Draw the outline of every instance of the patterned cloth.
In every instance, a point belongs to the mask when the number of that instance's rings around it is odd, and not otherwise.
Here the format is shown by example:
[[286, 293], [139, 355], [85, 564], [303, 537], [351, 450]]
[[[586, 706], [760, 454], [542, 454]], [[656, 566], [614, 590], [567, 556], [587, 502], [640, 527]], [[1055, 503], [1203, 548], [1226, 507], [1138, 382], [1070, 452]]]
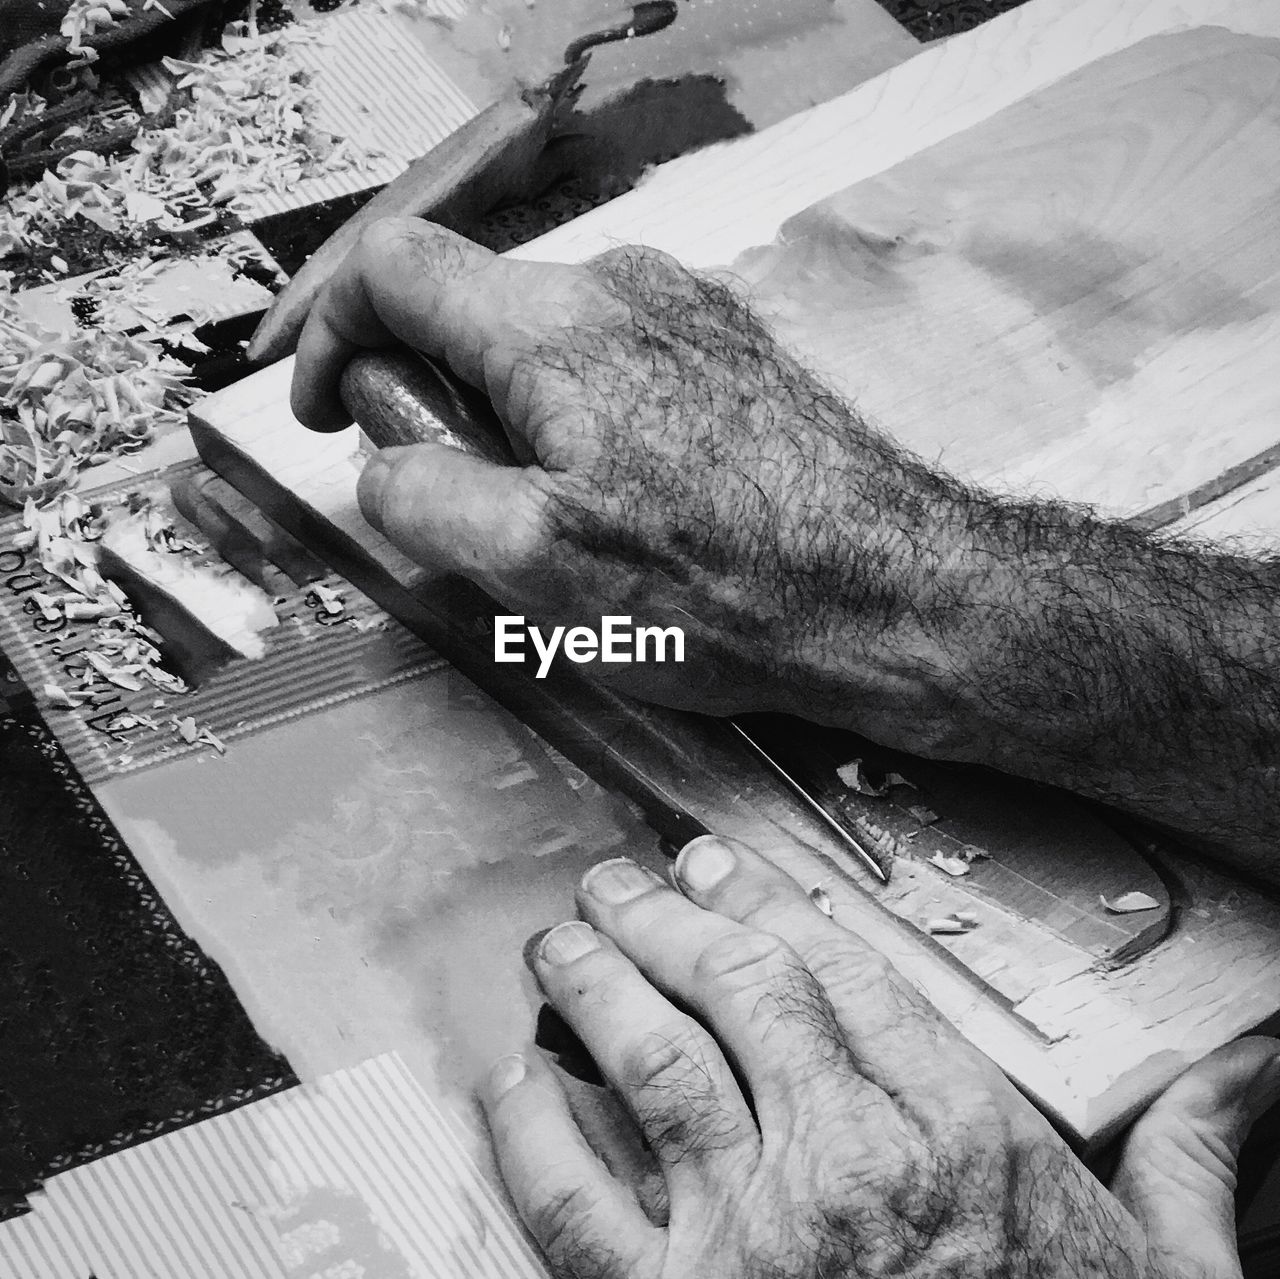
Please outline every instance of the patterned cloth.
[[87, 789], [74, 773], [52, 734], [32, 714], [30, 718], [0, 717], [0, 1218], [21, 1209], [24, 1195], [55, 1172], [295, 1083], [286, 1062], [261, 1042], [222, 973], [180, 929]]

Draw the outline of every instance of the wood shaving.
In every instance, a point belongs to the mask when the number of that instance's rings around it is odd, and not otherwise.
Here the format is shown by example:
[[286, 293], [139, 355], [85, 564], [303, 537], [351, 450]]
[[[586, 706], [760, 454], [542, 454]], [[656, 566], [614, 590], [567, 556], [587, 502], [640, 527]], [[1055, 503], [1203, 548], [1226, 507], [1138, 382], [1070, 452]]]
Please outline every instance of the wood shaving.
[[926, 929], [929, 933], [945, 935], [954, 934], [962, 934], [972, 931], [978, 926], [979, 920], [970, 912], [961, 912], [957, 911], [945, 916], [930, 918], [926, 924]]
[[882, 797], [889, 791], [887, 782], [878, 786], [870, 782], [865, 773], [861, 758], [856, 758], [837, 768], [837, 776], [843, 785], [857, 793], [871, 797]]
[[97, 53], [83, 44], [84, 38], [116, 25], [118, 18], [130, 16], [130, 9], [125, 0], [71, 0], [60, 26], [60, 34], [68, 39], [68, 51], [86, 61], [96, 60]]
[[834, 917], [833, 905], [829, 895], [821, 885], [817, 885], [809, 891], [809, 897], [818, 910], [829, 918]]
[[225, 755], [227, 749], [223, 741], [206, 726], [199, 726], [193, 716], [179, 717], [172, 717], [171, 722], [173, 730], [182, 741], [189, 745], [207, 745], [216, 750], [219, 755]]
[[341, 595], [336, 590], [317, 582], [311, 587], [311, 591], [325, 614], [331, 616], [341, 615], [345, 610], [345, 604]]
[[1144, 892], [1138, 891], [1132, 891], [1123, 894], [1113, 899], [1109, 899], [1104, 895], [1100, 895], [1100, 902], [1107, 911], [1118, 914], [1135, 913], [1159, 908], [1160, 902]]
[[58, 684], [46, 683], [43, 687], [43, 693], [46, 700], [50, 705], [65, 709], [75, 709], [84, 704], [88, 699], [88, 694], [76, 690], [68, 691]]
[[182, 422], [184, 406], [192, 397], [185, 366], [165, 353], [159, 338], [77, 328], [72, 334], [49, 331], [21, 316], [10, 295], [0, 294], [0, 497], [20, 507], [31, 497], [43, 502], [57, 496], [74, 483], [77, 473], [84, 467], [142, 448], [161, 427]]
[[952, 877], [961, 877], [970, 874], [970, 865], [965, 859], [959, 856], [950, 856], [941, 852], [937, 852], [929, 860], [930, 864], [934, 865]]
[[[314, 124], [317, 101], [297, 54], [300, 48], [324, 39], [313, 26], [291, 25], [262, 34], [240, 21], [223, 30], [220, 46], [203, 51], [197, 60], [163, 59], [163, 64], [190, 98], [166, 128], [141, 130], [128, 153], [106, 159], [90, 151], [73, 152], [28, 188], [0, 201], [0, 257], [36, 247], [56, 247], [55, 230], [64, 222], [82, 217], [115, 236], [160, 231], [179, 233], [222, 209], [245, 213], [253, 193], [287, 191], [305, 177], [366, 166], [374, 154], [360, 151]], [[122, 0], [76, 0], [67, 22], [96, 22]], [[124, 110], [111, 123], [123, 128], [139, 122], [138, 113]], [[38, 115], [44, 103], [36, 98], [24, 103], [24, 110]]]
[[[95, 542], [99, 541], [109, 512], [87, 506], [77, 494], [68, 491], [41, 508], [30, 498], [24, 506], [24, 545], [34, 553], [44, 571], [70, 588], [61, 595], [42, 590], [31, 593], [34, 605], [48, 621], [96, 622], [88, 634], [79, 673], [80, 689], [70, 693], [52, 684], [43, 689], [49, 704], [66, 708], [103, 684], [137, 693], [149, 685], [168, 693], [188, 692], [186, 684], [161, 666], [160, 638], [131, 610], [127, 598], [114, 583], [107, 582], [97, 570]], [[142, 717], [137, 717], [139, 725], [157, 727]]]

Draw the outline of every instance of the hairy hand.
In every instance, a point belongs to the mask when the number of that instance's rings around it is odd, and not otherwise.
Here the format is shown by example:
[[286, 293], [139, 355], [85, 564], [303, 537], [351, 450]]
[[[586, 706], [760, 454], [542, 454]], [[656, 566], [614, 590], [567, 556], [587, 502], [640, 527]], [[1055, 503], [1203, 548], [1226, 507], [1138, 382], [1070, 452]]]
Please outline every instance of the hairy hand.
[[705, 837], [686, 846], [675, 868], [680, 892], [626, 859], [601, 863], [583, 878], [578, 903], [582, 922], [565, 923], [544, 936], [530, 960], [545, 995], [577, 1032], [642, 1132], [662, 1172], [665, 1204], [648, 1210], [612, 1176], [579, 1131], [551, 1069], [532, 1057], [503, 1058], [493, 1069], [486, 1103], [499, 1161], [515, 1203], [562, 1279], [987, 1279], [1228, 1279], [1239, 1274], [1233, 1222], [1234, 1160], [1249, 1123], [1280, 1096], [1280, 1054], [1274, 1040], [1244, 1040], [1208, 1058], [1172, 1088], [1134, 1128], [1112, 1193], [1097, 1182], [992, 1063], [961, 1039], [887, 962], [817, 910], [795, 882], [741, 844]]
[[[383, 452], [361, 480], [360, 499], [369, 519], [420, 562], [467, 573], [513, 612], [525, 612], [542, 626], [597, 625], [603, 615], [631, 615], [636, 625], [683, 628], [685, 665], [593, 668], [644, 697], [706, 710], [801, 709], [833, 665], [833, 645], [842, 647], [842, 696], [864, 695], [864, 727], [874, 705], [895, 708], [880, 727], [903, 741], [909, 713], [900, 695], [929, 657], [929, 644], [914, 621], [945, 575], [932, 552], [904, 558], [890, 547], [908, 521], [884, 518], [900, 489], [897, 472], [919, 473], [776, 345], [765, 327], [722, 286], [688, 272], [664, 256], [632, 249], [610, 252], [582, 267], [506, 261], [426, 222], [401, 220], [378, 223], [348, 260], [316, 307], [300, 342], [293, 403], [300, 420], [321, 430], [347, 424], [334, 390], [346, 358], [357, 348], [399, 340], [448, 364], [491, 397], [522, 466], [500, 467], [433, 444]], [[862, 477], [875, 456], [876, 492]]]

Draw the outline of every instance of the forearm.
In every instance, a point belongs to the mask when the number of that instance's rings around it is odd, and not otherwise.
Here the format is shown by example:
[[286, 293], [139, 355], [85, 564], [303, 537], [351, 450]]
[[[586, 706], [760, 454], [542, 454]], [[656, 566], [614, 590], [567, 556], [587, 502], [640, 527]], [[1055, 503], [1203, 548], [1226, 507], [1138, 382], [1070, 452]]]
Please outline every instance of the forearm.
[[844, 627], [827, 620], [830, 659], [801, 696], [822, 693], [811, 705], [832, 707], [820, 716], [931, 755], [979, 762], [1087, 794], [1178, 830], [1196, 844], [1254, 872], [1280, 880], [1280, 564], [1163, 541], [1066, 506], [1002, 501], [976, 493], [883, 450], [872, 450], [870, 468], [854, 478], [858, 511], [849, 516]]
[[353, 350], [397, 340], [447, 364], [490, 396], [525, 466], [486, 464], [441, 447], [408, 450], [361, 482], [361, 506], [394, 543], [423, 563], [465, 572], [509, 608], [569, 627], [595, 615], [625, 614], [685, 629], [687, 661], [597, 671], [625, 693], [723, 715], [745, 709], [788, 709], [927, 754], [983, 762], [1099, 797], [1174, 827], [1250, 868], [1280, 878], [1273, 842], [1280, 823], [1280, 566], [1168, 546], [1063, 507], [999, 502], [930, 470], [864, 424], [789, 354], [733, 290], [645, 250], [616, 249], [582, 268], [502, 260], [443, 230], [406, 219], [378, 223], [331, 282], [301, 338], [294, 387], [298, 417], [328, 430], [347, 419], [336, 397], [339, 372]]

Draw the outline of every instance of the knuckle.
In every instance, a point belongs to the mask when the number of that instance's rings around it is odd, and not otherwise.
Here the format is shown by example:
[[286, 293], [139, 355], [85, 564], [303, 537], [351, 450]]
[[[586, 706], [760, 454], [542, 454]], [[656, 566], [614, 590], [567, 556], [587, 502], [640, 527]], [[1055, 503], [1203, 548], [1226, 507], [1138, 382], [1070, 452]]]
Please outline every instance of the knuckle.
[[639, 1091], [672, 1091], [684, 1096], [705, 1094], [711, 1087], [711, 1062], [710, 1051], [713, 1046], [708, 1036], [690, 1020], [686, 1019], [644, 1034], [624, 1056], [624, 1071], [627, 1081]]
[[934, 1015], [930, 1006], [901, 977], [893, 963], [880, 952], [867, 946], [851, 943], [842, 938], [834, 937], [814, 947], [807, 955], [810, 970], [834, 1002], [841, 1003], [851, 1000], [864, 1001], [868, 992], [874, 992], [877, 998], [896, 1005], [899, 1016], [908, 1016], [928, 1010], [930, 1016]]
[[707, 945], [695, 961], [693, 977], [699, 988], [717, 988], [735, 991], [760, 990], [785, 981], [801, 966], [798, 958], [781, 939], [771, 934], [747, 929], [726, 933]]
[[549, 1191], [545, 1198], [529, 1205], [526, 1210], [527, 1224], [551, 1260], [562, 1262], [579, 1260], [590, 1232], [589, 1225], [599, 1205], [598, 1196], [587, 1185], [575, 1184]]
[[815, 947], [811, 959], [811, 967], [818, 976], [859, 986], [875, 983], [896, 987], [903, 985], [901, 994], [904, 999], [914, 998], [913, 992], [902, 984], [896, 968], [884, 954], [867, 946], [849, 944], [844, 938], [833, 938], [828, 942]]
[[620, 268], [629, 268], [644, 264], [659, 264], [673, 261], [668, 255], [641, 245], [629, 244], [613, 246], [590, 259], [589, 265], [604, 271]]
[[643, 280], [659, 280], [669, 288], [674, 288], [692, 281], [694, 277], [677, 259], [662, 251], [639, 245], [624, 245], [611, 248], [591, 259], [588, 265], [596, 275], [625, 286], [628, 282]]
[[644, 1137], [665, 1164], [696, 1161], [739, 1149], [745, 1136], [734, 1114], [725, 1108], [722, 1087], [726, 1073], [711, 1040], [692, 1022], [649, 1034], [640, 1042], [624, 1065], [624, 1077], [630, 1085], [630, 1103]]
[[361, 231], [358, 242], [359, 251], [365, 258], [380, 257], [401, 247], [411, 241], [415, 242], [421, 238], [420, 225], [410, 218], [388, 216], [374, 220]]
[[553, 540], [550, 525], [550, 503], [545, 475], [539, 471], [527, 468], [511, 496], [503, 538], [504, 561], [512, 572], [525, 576], [537, 574], [545, 568]]
[[[768, 868], [755, 870], [751, 874], [741, 876], [734, 884], [732, 899], [733, 917], [745, 925], [767, 932], [774, 931], [787, 912], [795, 907], [799, 887], [789, 877], [783, 878], [783, 872]], [[804, 900], [803, 905], [806, 914], [814, 909], [811, 902]]]

